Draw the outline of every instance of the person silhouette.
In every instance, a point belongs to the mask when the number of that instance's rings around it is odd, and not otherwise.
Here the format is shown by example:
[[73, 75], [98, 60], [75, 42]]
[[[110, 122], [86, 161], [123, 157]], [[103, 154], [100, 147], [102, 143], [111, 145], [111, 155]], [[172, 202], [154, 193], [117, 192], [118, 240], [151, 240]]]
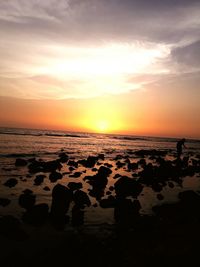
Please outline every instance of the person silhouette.
[[178, 141], [176, 146], [177, 150], [177, 158], [180, 159], [182, 152], [182, 147], [186, 148], [185, 143], [186, 139], [184, 138]]

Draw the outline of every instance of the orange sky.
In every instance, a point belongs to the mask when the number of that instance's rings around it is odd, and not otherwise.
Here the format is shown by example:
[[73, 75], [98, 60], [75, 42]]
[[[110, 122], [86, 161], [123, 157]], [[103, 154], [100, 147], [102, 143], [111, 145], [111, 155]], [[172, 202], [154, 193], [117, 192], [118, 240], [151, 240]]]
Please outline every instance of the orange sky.
[[80, 131], [162, 136], [191, 137], [200, 138], [200, 107], [199, 103], [200, 95], [200, 41], [199, 34], [200, 2], [195, 0], [170, 1], [146, 0], [135, 1], [127, 0], [120, 1], [94, 0], [45, 0], [41, 1], [33, 0], [8, 0], [0, 2], [0, 101], [0, 126], [57, 129], [72, 131]]

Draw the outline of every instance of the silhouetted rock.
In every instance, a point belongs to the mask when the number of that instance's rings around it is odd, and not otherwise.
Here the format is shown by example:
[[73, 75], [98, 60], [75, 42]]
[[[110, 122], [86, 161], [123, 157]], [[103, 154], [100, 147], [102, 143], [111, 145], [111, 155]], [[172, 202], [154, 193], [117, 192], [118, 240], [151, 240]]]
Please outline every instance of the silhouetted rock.
[[128, 170], [133, 170], [131, 171], [138, 169], [138, 163], [134, 163], [128, 162], [128, 166], [127, 164]]
[[69, 158], [67, 154], [63, 152], [59, 154], [59, 161], [62, 163], [66, 163], [67, 162]]
[[22, 194], [19, 197], [18, 202], [20, 206], [27, 210], [30, 210], [34, 205], [36, 200], [36, 196], [32, 194], [26, 193]]
[[39, 185], [43, 183], [44, 179], [46, 176], [44, 175], [37, 175], [35, 179], [34, 178], [34, 183], [35, 185]]
[[111, 196], [109, 196], [109, 197], [105, 199], [101, 199], [99, 203], [102, 208], [114, 208], [116, 204], [116, 200], [115, 197]]
[[163, 200], [164, 198], [165, 197], [161, 194], [157, 194], [157, 199], [159, 200]]
[[108, 178], [107, 177], [113, 172], [110, 169], [104, 166], [101, 166], [98, 171], [96, 175], [92, 176], [87, 176], [83, 179], [85, 179], [89, 180], [88, 184], [92, 185], [92, 189], [90, 190], [89, 194], [97, 199], [100, 199], [104, 194], [104, 190], [108, 182]]
[[51, 218], [54, 225], [57, 229], [63, 229], [65, 225], [68, 221], [68, 216], [67, 218], [66, 214], [68, 211], [70, 203], [72, 200], [72, 194], [71, 190], [64, 186], [60, 184], [56, 184], [52, 191], [52, 197], [51, 214]]
[[32, 225], [37, 226], [41, 225], [41, 224], [45, 223], [48, 217], [48, 212], [49, 208], [47, 204], [43, 203], [39, 204], [34, 206], [30, 209], [24, 213], [22, 218], [24, 222], [25, 222]]
[[46, 186], [42, 189], [45, 191], [50, 191], [50, 188], [47, 186]]
[[121, 175], [117, 173], [118, 174], [115, 174], [113, 178], [116, 179], [120, 177], [121, 177]]
[[81, 190], [77, 190], [74, 194], [73, 199], [75, 203], [76, 206], [80, 208], [84, 208], [85, 206], [85, 205], [89, 207], [91, 204], [91, 202], [87, 194], [86, 192], [85, 194], [85, 192]]
[[146, 160], [144, 159], [140, 159], [137, 163], [137, 164], [142, 166], [143, 168], [146, 164]]
[[103, 155], [102, 153], [98, 155], [98, 159], [103, 160], [105, 159], [104, 153]]
[[108, 168], [104, 166], [101, 166], [98, 171], [98, 175], [101, 176], [103, 176], [108, 177], [112, 172], [113, 171]]
[[109, 189], [111, 191], [115, 190], [114, 189], [114, 186], [110, 186]]
[[18, 182], [17, 179], [13, 178], [11, 178], [5, 182], [4, 185], [10, 188], [14, 187]]
[[67, 163], [67, 165], [75, 168], [78, 168], [78, 162], [77, 162], [73, 160], [69, 160]]
[[117, 161], [116, 164], [117, 168], [121, 168], [127, 164], [124, 162]]
[[126, 176], [122, 176], [114, 185], [116, 194], [116, 196], [120, 198], [124, 198], [128, 196], [133, 196], [134, 198], [138, 197], [138, 196], [141, 192], [143, 188], [143, 186], [137, 181], [133, 179]]
[[82, 173], [80, 172], [76, 172], [70, 175], [69, 176], [69, 177], [78, 178], [80, 177]]
[[82, 183], [80, 182], [69, 182], [67, 186], [69, 186], [67, 187], [73, 191], [77, 190], [82, 188]]
[[89, 157], [85, 160], [86, 159], [80, 160], [77, 162], [79, 163], [83, 166], [87, 168], [93, 168], [97, 162], [98, 161], [98, 157], [92, 156], [87, 156]]
[[22, 230], [21, 224], [19, 220], [16, 218], [10, 215], [8, 215], [0, 218], [0, 235], [2, 235], [10, 239], [16, 240], [19, 241], [27, 240], [28, 236], [24, 230]]
[[26, 166], [28, 164], [27, 160], [19, 158], [17, 158], [15, 162], [15, 166], [20, 166], [18, 167], [22, 166]]
[[0, 198], [0, 206], [3, 206], [4, 207], [10, 204], [11, 200], [10, 200], [6, 198]]
[[50, 173], [49, 178], [49, 179], [52, 183], [58, 181], [56, 180], [62, 179], [62, 174], [58, 172], [54, 171]]
[[110, 168], [114, 167], [113, 166], [112, 164], [108, 163], [104, 163], [104, 166]]
[[29, 189], [26, 189], [22, 191], [24, 194], [32, 194], [33, 192], [33, 191]]
[[170, 182], [169, 180], [168, 185], [170, 188], [174, 188], [174, 186], [173, 182]]
[[165, 156], [167, 153], [167, 151], [161, 150], [149, 149], [151, 150], [139, 150], [135, 152], [135, 155], [143, 157], [148, 155], [149, 156]]
[[48, 162], [34, 160], [34, 162], [33, 160], [29, 166], [28, 165], [29, 171], [30, 173], [45, 172], [52, 172], [58, 170], [56, 169], [60, 170], [62, 167], [61, 162], [60, 164], [59, 160], [47, 161]]

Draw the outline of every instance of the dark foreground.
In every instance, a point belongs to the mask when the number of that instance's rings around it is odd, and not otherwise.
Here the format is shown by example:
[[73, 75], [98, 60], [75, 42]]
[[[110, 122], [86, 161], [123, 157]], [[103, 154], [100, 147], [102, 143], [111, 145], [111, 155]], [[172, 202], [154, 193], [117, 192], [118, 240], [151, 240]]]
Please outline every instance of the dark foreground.
[[[36, 186], [43, 184], [43, 180], [48, 178], [51, 183], [58, 183], [53, 187], [51, 205], [44, 203], [36, 204], [36, 195], [28, 188], [19, 196], [18, 203], [24, 210], [21, 218], [17, 218], [11, 215], [0, 216], [0, 266], [117, 266], [199, 266], [200, 230], [200, 196], [198, 191], [189, 190], [183, 191], [178, 194], [179, 201], [175, 203], [164, 203], [153, 207], [153, 215], [144, 215], [140, 213], [141, 206], [138, 198], [144, 187], [151, 187], [157, 196], [159, 201], [163, 199], [162, 190], [166, 187], [172, 188], [178, 184], [180, 187], [185, 176], [199, 176], [200, 170], [200, 157], [186, 157], [182, 160], [168, 160], [159, 152], [142, 150], [138, 156], [142, 158], [135, 162], [126, 157], [120, 156], [113, 161], [114, 166], [104, 162], [104, 154], [97, 157], [89, 157], [85, 160], [71, 161], [65, 153], [59, 154], [59, 159], [48, 162], [32, 159], [28, 161], [21, 159], [16, 160], [16, 167], [28, 168], [27, 178], [33, 180]], [[90, 197], [95, 198], [99, 206], [105, 209], [112, 208], [115, 225], [84, 225], [84, 208], [92, 205]], [[82, 182], [69, 182], [64, 186], [58, 182], [63, 179], [64, 173], [61, 169], [67, 166], [69, 172], [65, 173], [75, 178], [83, 177], [81, 181], [90, 183], [91, 188], [87, 193], [82, 190]], [[115, 168], [116, 183], [107, 190], [109, 178]], [[18, 181], [11, 178], [2, 185], [9, 188], [14, 187]], [[0, 203], [2, 207], [9, 205], [9, 199], [1, 198]], [[87, 169], [93, 169], [94, 175], [85, 175]], [[127, 171], [128, 176], [120, 174], [122, 169]], [[80, 172], [79, 165], [86, 169]], [[109, 193], [105, 198], [105, 192]], [[145, 158], [146, 154], [149, 158]]]
[[54, 232], [54, 230], [48, 233], [45, 228], [38, 228], [27, 231], [30, 236], [20, 241], [15, 238], [1, 237], [1, 243], [0, 247], [1, 255], [1, 266], [199, 266], [199, 243], [200, 237], [199, 222], [192, 222], [188, 223], [172, 223], [155, 225], [151, 223], [132, 229], [127, 230], [123, 229], [106, 229], [105, 226], [97, 231], [91, 232], [86, 232], [79, 230], [71, 232]]

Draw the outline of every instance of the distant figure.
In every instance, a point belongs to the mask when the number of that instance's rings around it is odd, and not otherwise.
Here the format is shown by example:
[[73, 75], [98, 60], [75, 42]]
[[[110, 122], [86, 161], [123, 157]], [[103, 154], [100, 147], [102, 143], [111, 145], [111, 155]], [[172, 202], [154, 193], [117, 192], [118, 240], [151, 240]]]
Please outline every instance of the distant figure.
[[184, 137], [183, 139], [182, 139], [178, 141], [176, 146], [177, 150], [177, 157], [179, 160], [182, 153], [182, 147], [186, 148], [185, 145], [185, 141], [186, 141]]

